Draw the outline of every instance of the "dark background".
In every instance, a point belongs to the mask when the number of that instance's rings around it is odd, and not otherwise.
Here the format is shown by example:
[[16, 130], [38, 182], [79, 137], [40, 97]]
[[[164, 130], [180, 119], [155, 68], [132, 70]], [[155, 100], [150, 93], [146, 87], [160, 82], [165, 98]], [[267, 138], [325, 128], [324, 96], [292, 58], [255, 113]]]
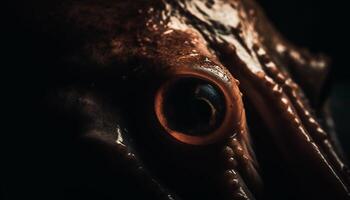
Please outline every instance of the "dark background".
[[324, 0], [259, 0], [260, 5], [263, 7], [268, 17], [282, 34], [290, 41], [302, 47], [306, 47], [315, 53], [323, 53], [330, 57], [332, 61], [330, 80], [331, 85], [330, 90], [332, 111], [340, 141], [343, 145], [344, 152], [349, 156], [350, 152], [350, 128], [349, 124], [350, 110], [350, 96], [349, 61], [349, 27], [350, 11], [345, 1], [337, 0], [328, 1]]
[[[17, 23], [15, 9], [24, 5], [18, 1], [14, 0], [8, 9], [5, 2], [3, 22], [0, 26], [5, 35], [1, 39], [6, 41], [0, 44], [3, 50], [1, 63], [2, 75], [2, 86], [6, 88], [1, 91], [5, 114], [2, 115], [5, 119], [0, 136], [1, 152], [0, 165], [5, 165], [4, 175], [0, 176], [0, 200], [5, 192], [7, 197], [14, 194], [25, 197], [27, 193], [19, 194], [17, 188], [25, 188], [31, 183], [22, 181], [23, 176], [28, 176], [22, 168], [34, 161], [31, 148], [37, 148], [31, 142], [31, 135], [35, 134], [35, 129], [31, 129], [33, 123], [40, 125], [40, 121], [33, 121], [32, 117], [37, 115], [35, 107], [31, 107], [31, 101], [37, 90], [36, 86], [43, 84], [40, 69], [25, 61], [30, 58], [30, 46], [35, 45], [34, 41], [28, 41], [27, 30]], [[332, 108], [338, 134], [346, 153], [350, 153], [350, 128], [348, 119], [350, 115], [350, 80], [348, 76], [348, 66], [349, 22], [350, 11], [344, 0], [257, 0], [263, 7], [269, 18], [282, 33], [287, 38], [294, 43], [307, 48], [316, 53], [324, 53], [332, 59], [331, 81], [332, 85], [330, 92], [331, 96]], [[53, 136], [48, 136], [36, 142], [50, 143], [46, 139]], [[46, 199], [53, 199], [49, 195]]]
[[291, 41], [301, 46], [306, 47], [315, 52], [325, 53], [331, 57], [333, 62], [333, 67], [332, 76], [338, 82], [348, 81], [347, 74], [347, 62], [348, 54], [347, 50], [349, 39], [349, 21], [350, 11], [347, 5], [344, 1], [338, 0], [329, 1], [323, 0], [286, 0], [282, 1], [270, 0], [257, 0], [264, 9], [269, 18], [284, 36]]

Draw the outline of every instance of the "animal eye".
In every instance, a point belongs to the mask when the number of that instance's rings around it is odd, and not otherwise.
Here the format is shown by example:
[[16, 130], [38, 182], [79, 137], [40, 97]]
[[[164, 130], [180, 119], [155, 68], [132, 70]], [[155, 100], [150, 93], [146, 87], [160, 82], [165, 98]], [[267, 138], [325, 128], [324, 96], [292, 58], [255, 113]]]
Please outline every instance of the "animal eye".
[[162, 86], [158, 91], [155, 101], [155, 109], [157, 117], [160, 123], [167, 132], [176, 139], [184, 143], [198, 145], [212, 143], [221, 138], [225, 133], [224, 123], [226, 116], [228, 103], [222, 89], [214, 83], [202, 78], [192, 77], [181, 77], [169, 81]]

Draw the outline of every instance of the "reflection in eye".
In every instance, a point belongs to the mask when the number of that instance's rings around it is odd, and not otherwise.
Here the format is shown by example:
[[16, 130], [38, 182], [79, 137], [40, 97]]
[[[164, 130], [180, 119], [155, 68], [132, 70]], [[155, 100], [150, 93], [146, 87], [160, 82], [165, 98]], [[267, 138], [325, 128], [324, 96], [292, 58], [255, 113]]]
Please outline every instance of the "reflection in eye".
[[197, 136], [209, 134], [219, 126], [223, 119], [225, 112], [225, 102], [223, 96], [219, 90], [209, 83], [203, 80], [191, 78], [181, 78], [170, 85], [164, 95], [164, 99], [163, 106], [164, 116], [168, 123], [170, 129], [188, 134]]
[[218, 137], [223, 134], [217, 133], [218, 129], [222, 126], [226, 115], [226, 104], [225, 97], [220, 88], [208, 81], [199, 78], [189, 77], [182, 77], [168, 82], [159, 90], [156, 97], [155, 108], [158, 119], [161, 124], [170, 135], [183, 142], [193, 144], [201, 144], [207, 143], [210, 138]]

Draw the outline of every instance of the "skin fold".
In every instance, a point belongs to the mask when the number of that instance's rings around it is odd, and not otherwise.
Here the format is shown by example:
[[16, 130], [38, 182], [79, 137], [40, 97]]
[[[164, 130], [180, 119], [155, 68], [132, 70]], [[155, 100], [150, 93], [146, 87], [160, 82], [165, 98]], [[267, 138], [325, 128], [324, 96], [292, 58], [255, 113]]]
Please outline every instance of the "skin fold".
[[[63, 164], [69, 180], [74, 180], [63, 187], [67, 196], [93, 198], [105, 197], [109, 199], [232, 199], [349, 199], [349, 173], [345, 159], [336, 141], [326, 100], [322, 95], [329, 68], [329, 61], [324, 55], [314, 55], [304, 49], [295, 46], [283, 38], [268, 21], [261, 9], [253, 0], [187, 0], [111, 1], [90, 0], [78, 1], [27, 2], [27, 11], [19, 12], [33, 36], [41, 65], [45, 66], [44, 75], [46, 81], [41, 103], [46, 133], [54, 135], [66, 145], [58, 145], [59, 163]], [[222, 121], [209, 121], [218, 127], [203, 135], [175, 130], [170, 118], [165, 115], [166, 94], [175, 83], [183, 78], [204, 81], [221, 94], [223, 100], [218, 101], [224, 111], [218, 110], [215, 104], [204, 98], [200, 99], [210, 108], [211, 117], [222, 114]], [[72, 193], [68, 188], [81, 188]]]

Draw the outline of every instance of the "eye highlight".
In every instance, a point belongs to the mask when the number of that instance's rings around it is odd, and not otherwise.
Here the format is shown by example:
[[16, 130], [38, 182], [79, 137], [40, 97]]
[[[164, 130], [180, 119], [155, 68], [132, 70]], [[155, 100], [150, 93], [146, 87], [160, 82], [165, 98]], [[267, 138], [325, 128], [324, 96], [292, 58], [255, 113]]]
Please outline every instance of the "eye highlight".
[[195, 78], [181, 78], [171, 82], [163, 95], [163, 114], [170, 129], [190, 135], [197, 136], [203, 136], [209, 134], [219, 127], [225, 114], [225, 100], [220, 90], [207, 81]]
[[[234, 122], [228, 110], [232, 110], [233, 106], [233, 101], [228, 98], [227, 91], [225, 93], [223, 88], [218, 86], [218, 84], [203, 77], [187, 76], [178, 77], [168, 81], [158, 90], [155, 100], [155, 110], [158, 120], [162, 126], [172, 137], [181, 142], [194, 145], [201, 145], [213, 143], [226, 136], [231, 132], [232, 134], [232, 125]], [[231, 125], [227, 122], [231, 121]]]

